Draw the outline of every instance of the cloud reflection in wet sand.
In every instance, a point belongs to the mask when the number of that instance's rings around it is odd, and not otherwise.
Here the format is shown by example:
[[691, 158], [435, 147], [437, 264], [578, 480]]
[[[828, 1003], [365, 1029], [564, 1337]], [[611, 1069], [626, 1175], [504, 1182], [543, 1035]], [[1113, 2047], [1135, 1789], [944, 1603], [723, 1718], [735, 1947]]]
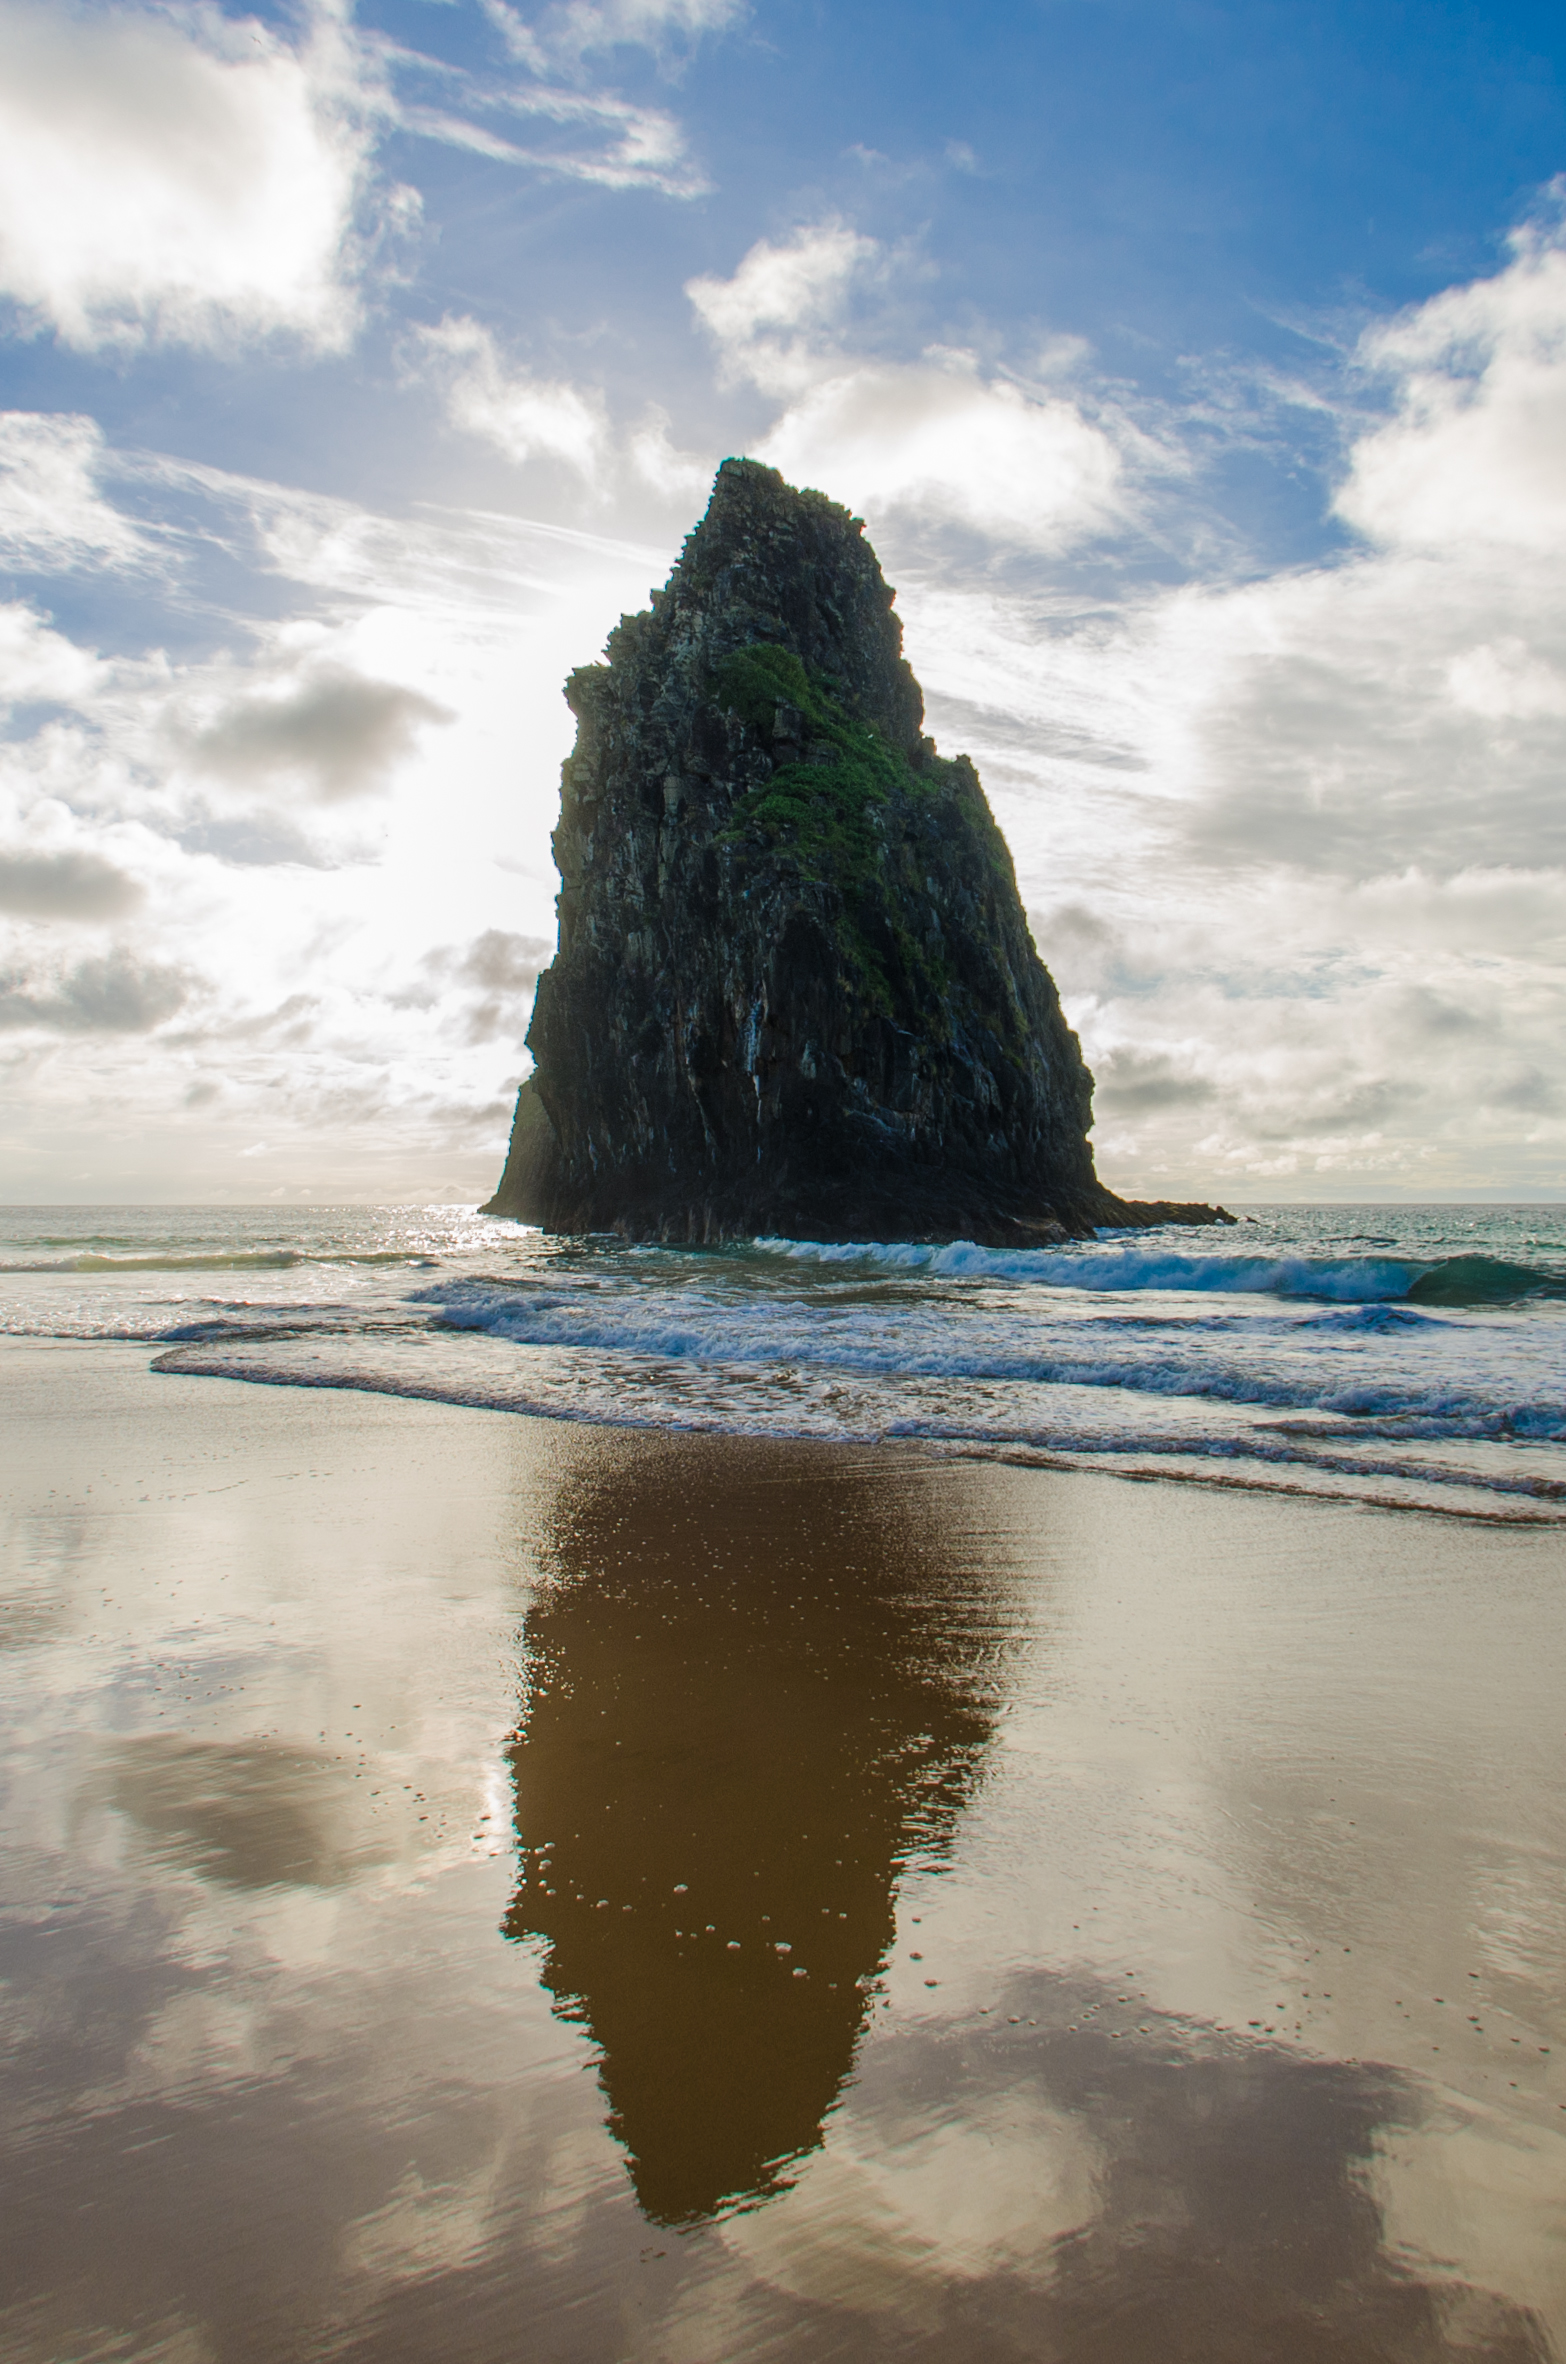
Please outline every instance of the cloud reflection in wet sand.
[[262, 1740], [228, 1743], [202, 1742], [170, 1735], [142, 1735], [107, 1749], [98, 1776], [86, 1787], [85, 1800], [102, 1801], [132, 1824], [151, 1861], [229, 1886], [259, 1889], [282, 1885], [333, 1889], [391, 1858], [391, 1848], [356, 1825], [352, 1775], [323, 1751]]
[[1311, 2061], [1137, 2007], [1138, 2027], [1084, 2029], [1084, 2015], [1114, 2011], [1116, 1988], [1035, 1973], [1010, 1981], [994, 2023], [916, 2027], [869, 2051], [830, 2156], [780, 2205], [724, 2229], [744, 2272], [807, 2301], [827, 2295], [863, 2319], [856, 2355], [896, 2354], [898, 2331], [923, 2335], [916, 2352], [944, 2356], [1073, 2358], [1103, 2364], [1363, 2364], [1373, 2358], [1408, 2364], [1542, 2364], [1556, 2353], [1540, 2320], [1503, 2296], [1413, 2270], [1388, 2252], [1372, 2174], [1387, 2132], [1420, 2123], [1428, 2105], [1408, 2079], [1373, 2064]]
[[[1548, 2199], [1496, 2215], [1482, 2176], [1518, 2160], [1550, 2191], [1550, 2127], [1426, 2082], [1416, 2068], [1312, 2057], [1215, 2020], [1233, 2004], [1149, 1993], [1072, 1961], [1076, 1945], [1033, 1913], [1063, 1881], [1074, 1899], [1108, 1828], [1060, 1794], [1179, 1699], [1183, 1677], [1150, 1601], [1187, 1616], [1180, 1550], [1246, 1552], [1307, 1531], [1272, 1506], [1196, 1505], [1147, 1529], [1147, 1493], [1090, 1480], [1000, 1480], [903, 1456], [574, 1431], [367, 1398], [333, 1403], [331, 1429], [357, 1486], [294, 1479], [319, 1408], [252, 1388], [238, 1407], [200, 1382], [174, 1382], [202, 1445], [208, 1526], [154, 1528], [139, 1485], [52, 1572], [91, 1612], [37, 1683], [34, 1755], [14, 1754], [0, 1966], [9, 2051], [0, 2068], [0, 2353], [23, 2364], [94, 2358], [230, 2364], [306, 2355], [372, 2364], [565, 2364], [927, 2359], [986, 2364], [1545, 2364], [1550, 2278], [1478, 2236], [1542, 2223]], [[101, 1602], [149, 1535], [194, 1536], [185, 1557], [148, 1560], [211, 1659], [181, 1731], [140, 1727], [175, 1704], [141, 1678], [164, 1659], [155, 1589], [126, 1608], [123, 1678], [99, 1691]], [[239, 1687], [238, 1637], [262, 1612], [224, 1571], [278, 1588], [267, 1705]], [[1446, 2171], [1453, 2127], [1470, 2148], [1455, 2193], [1461, 2239], [1431, 2243], [1421, 2175]], [[1058, 1723], [1055, 1758], [995, 1746], [1023, 1712]], [[1204, 1693], [1193, 1705], [1237, 1781], [1245, 1741]], [[1068, 1608], [1113, 1592], [1101, 1666]], [[517, 1861], [493, 1860], [485, 1813], [502, 1814], [508, 1776]], [[1117, 1896], [1156, 1860], [1139, 1839], [1105, 1877]], [[249, 1508], [224, 1455], [279, 1471]], [[1135, 1549], [1150, 1571], [1134, 1617], [1114, 1609]], [[1519, 1569], [1534, 1547], [1481, 1540], [1476, 1566]], [[1254, 1575], [1218, 1572], [1212, 1598], [1242, 1616]], [[1310, 1662], [1271, 1623], [1267, 1645], [1291, 1683]], [[1135, 1789], [1178, 1760], [1171, 1743], [1135, 1762]], [[437, 1789], [453, 1819], [447, 1840], [418, 1816]], [[1083, 1705], [1098, 1681], [1113, 1707], [1102, 1737]], [[1103, 1811], [1130, 1812], [1117, 1759]]]

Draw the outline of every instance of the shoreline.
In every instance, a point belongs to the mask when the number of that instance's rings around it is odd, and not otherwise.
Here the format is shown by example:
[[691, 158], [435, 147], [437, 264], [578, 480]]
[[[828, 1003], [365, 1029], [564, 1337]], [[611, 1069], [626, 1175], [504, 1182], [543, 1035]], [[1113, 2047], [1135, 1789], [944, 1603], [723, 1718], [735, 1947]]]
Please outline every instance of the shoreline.
[[[1405, 1481], [1411, 1491], [1400, 1495], [1349, 1482], [1312, 1484], [1263, 1474], [1265, 1463], [1252, 1475], [1206, 1466], [1196, 1452], [1138, 1466], [1091, 1449], [1076, 1454], [999, 1438], [992, 1447], [977, 1439], [910, 1435], [819, 1437], [808, 1432], [726, 1426], [720, 1420], [610, 1417], [593, 1412], [553, 1409], [508, 1398], [501, 1393], [457, 1395], [449, 1383], [424, 1386], [403, 1377], [379, 1379], [367, 1373], [303, 1372], [296, 1376], [202, 1367], [203, 1346], [150, 1347], [149, 1375], [226, 1380], [239, 1385], [370, 1395], [638, 1435], [674, 1435], [760, 1439], [798, 1445], [840, 1445], [857, 1450], [908, 1449], [938, 1463], [952, 1461], [1105, 1476], [1126, 1483], [1171, 1485], [1453, 1519], [1478, 1526], [1543, 1530], [1566, 1528], [1566, 1509], [1509, 1509], [1435, 1498], [1427, 1480], [1425, 1494], [1414, 1491], [1422, 1481], [1416, 1472]], [[1516, 1480], [1519, 1495], [1540, 1481]], [[1128, 1453], [1151, 1451], [1138, 1444]]]

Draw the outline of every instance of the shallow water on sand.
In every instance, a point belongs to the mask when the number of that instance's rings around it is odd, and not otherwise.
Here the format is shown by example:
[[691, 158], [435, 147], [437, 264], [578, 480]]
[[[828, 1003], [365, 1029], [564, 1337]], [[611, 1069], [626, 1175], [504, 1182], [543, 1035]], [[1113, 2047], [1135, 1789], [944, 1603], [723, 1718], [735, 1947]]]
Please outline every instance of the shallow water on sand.
[[1339, 2364], [1548, 2358], [1566, 2341], [1566, 1766], [1560, 1540], [1553, 1533], [929, 1458], [919, 1449], [640, 1434], [378, 1397], [149, 1377], [144, 1347], [16, 1344], [1, 1355], [7, 1552], [4, 1595], [0, 2350], [9, 2359], [555, 2359], [1080, 2358], [1103, 2364]]

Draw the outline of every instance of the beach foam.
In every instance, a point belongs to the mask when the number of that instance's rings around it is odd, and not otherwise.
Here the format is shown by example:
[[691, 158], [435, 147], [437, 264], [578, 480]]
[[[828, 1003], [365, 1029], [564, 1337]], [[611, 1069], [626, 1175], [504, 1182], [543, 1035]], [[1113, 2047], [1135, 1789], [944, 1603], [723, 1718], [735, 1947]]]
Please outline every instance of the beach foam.
[[1275, 1210], [1251, 1224], [1244, 1251], [1231, 1233], [1116, 1235], [1046, 1250], [773, 1240], [703, 1252], [544, 1236], [460, 1210], [120, 1211], [71, 1235], [58, 1209], [0, 1236], [0, 1323], [14, 1335], [135, 1339], [157, 1349], [160, 1369], [278, 1385], [353, 1388], [599, 1423], [872, 1441], [892, 1437], [978, 1454], [1038, 1454], [1248, 1482], [1376, 1493], [1475, 1509], [1566, 1500], [1566, 1305], [1561, 1244], [1531, 1210], [1308, 1210]]

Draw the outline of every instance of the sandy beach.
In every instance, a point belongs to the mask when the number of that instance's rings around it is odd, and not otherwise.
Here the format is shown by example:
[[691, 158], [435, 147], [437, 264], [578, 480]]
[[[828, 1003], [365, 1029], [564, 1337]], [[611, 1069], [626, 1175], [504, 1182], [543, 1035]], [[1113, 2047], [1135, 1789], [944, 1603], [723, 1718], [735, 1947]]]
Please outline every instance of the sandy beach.
[[146, 1346], [26, 1342], [0, 1354], [7, 1551], [0, 2350], [15, 2360], [413, 2359], [1082, 2358], [1105, 2364], [1547, 2358], [1566, 2345], [1566, 1770], [1561, 1540], [1554, 1532], [866, 1447], [624, 1431], [374, 1395], [151, 1374]]

